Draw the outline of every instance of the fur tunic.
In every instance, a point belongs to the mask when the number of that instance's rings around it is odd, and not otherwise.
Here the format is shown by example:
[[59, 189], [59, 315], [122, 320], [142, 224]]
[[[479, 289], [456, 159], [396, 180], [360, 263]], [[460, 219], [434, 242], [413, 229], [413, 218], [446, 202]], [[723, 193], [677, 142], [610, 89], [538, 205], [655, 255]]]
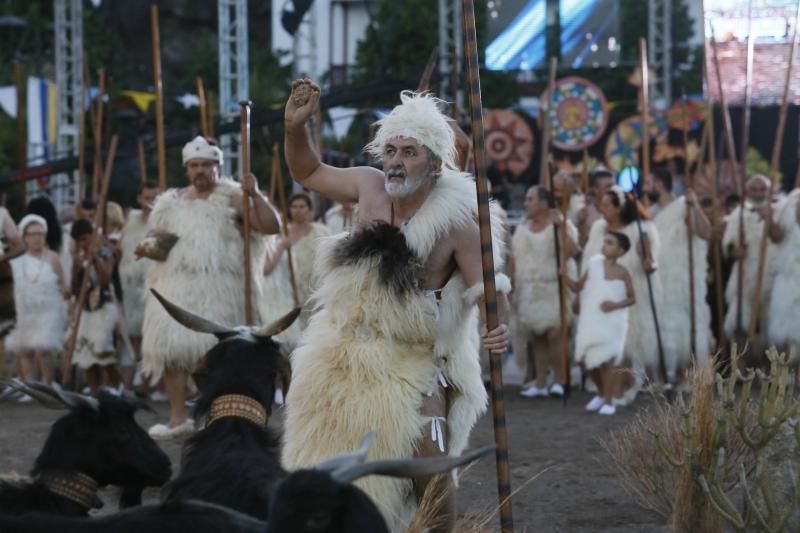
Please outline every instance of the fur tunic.
[[347, 231], [353, 230], [358, 224], [358, 206], [354, 206], [350, 215], [346, 220], [342, 213], [342, 206], [339, 204], [328, 210], [325, 214], [325, 224], [332, 234], [336, 234]]
[[628, 308], [619, 309], [606, 313], [601, 310], [601, 304], [606, 301], [619, 302], [628, 297], [624, 280], [607, 280], [606, 276], [603, 256], [599, 254], [587, 259], [587, 277], [583, 290], [580, 295], [581, 312], [578, 319], [575, 355], [576, 362], [582, 362], [589, 371], [607, 362], [617, 365], [621, 362], [628, 328], [629, 314]]
[[777, 212], [776, 220], [783, 232], [783, 239], [776, 250], [775, 259], [776, 271], [769, 306], [769, 314], [768, 336], [769, 344], [783, 347], [793, 344], [800, 349], [800, 330], [797, 323], [796, 315], [800, 305], [800, 189], [795, 189], [785, 200]]
[[[487, 398], [482, 382], [478, 354], [477, 301], [483, 290], [480, 285], [468, 288], [457, 271], [443, 288], [439, 307], [419, 289], [399, 291], [395, 286], [426, 262], [437, 242], [453, 228], [473, 223], [477, 208], [473, 181], [466, 174], [445, 170], [416, 214], [400, 231], [412, 253], [404, 255], [397, 241], [375, 239], [356, 249], [352, 243], [363, 242], [373, 231], [372, 227], [325, 240], [319, 251], [320, 285], [314, 295], [316, 310], [298, 348], [292, 356], [293, 380], [287, 399], [283, 464], [288, 469], [308, 467], [329, 456], [354, 450], [365, 432], [377, 430], [377, 438], [370, 451], [371, 458], [411, 457], [428, 419], [419, 412], [424, 394], [435, 386], [438, 366], [449, 382], [451, 403], [447, 419], [449, 455], [459, 455], [466, 446], [471, 428], [485, 409]], [[404, 531], [416, 504], [410, 480], [369, 477], [358, 483], [379, 506], [392, 531]], [[497, 230], [494, 250], [498, 267], [503, 247], [501, 221], [493, 216], [493, 232]]]
[[147, 231], [147, 225], [141, 210], [132, 210], [122, 231], [121, 246], [122, 255], [119, 265], [119, 271], [123, 294], [123, 306], [128, 333], [132, 337], [142, 337], [142, 325], [144, 317], [144, 305], [145, 295], [144, 290], [146, 274], [150, 263], [148, 259], [138, 259], [134, 254], [135, 247], [145, 238]]
[[[763, 235], [763, 221], [758, 213], [754, 212], [748, 202], [744, 214], [744, 226], [746, 253], [744, 260], [744, 269], [742, 299], [741, 328], [746, 332], [751, 321], [758, 270], [761, 240]], [[766, 331], [769, 297], [775, 273], [775, 247], [770, 241], [767, 245], [767, 256], [762, 284], [759, 325], [759, 339], [763, 342], [763, 335]], [[739, 261], [735, 261], [725, 291], [725, 296], [728, 307], [724, 323], [724, 330], [729, 339], [737, 332], [738, 284], [738, 273], [741, 266]], [[741, 207], [738, 207], [725, 218], [726, 226], [722, 241], [723, 253], [727, 253], [729, 247], [739, 245], [739, 214]]]
[[[284, 251], [278, 263], [270, 274], [264, 277], [260, 296], [258, 304], [262, 322], [269, 323], [288, 313], [295, 305], [288, 262], [288, 254]], [[321, 238], [330, 235], [330, 230], [324, 225], [317, 223], [312, 223], [311, 232], [291, 247], [293, 266], [299, 301], [301, 305], [308, 300], [312, 291], [317, 248]], [[279, 342], [285, 343], [289, 346], [295, 346], [299, 340], [301, 334], [307, 325], [308, 316], [305, 311], [292, 326], [274, 338]], [[280, 237], [276, 236], [269, 239], [267, 244], [270, 254]]]
[[[620, 230], [630, 239], [631, 249], [619, 259], [618, 263], [627, 269], [631, 276], [636, 299], [636, 303], [630, 309], [629, 325], [625, 343], [624, 358], [634, 363], [654, 368], [658, 363], [658, 345], [656, 341], [655, 323], [648, 292], [647, 276], [643, 268], [641, 258], [637, 251], [639, 247], [639, 234], [636, 222], [632, 222]], [[584, 257], [591, 257], [599, 253], [608, 227], [606, 220], [601, 218], [592, 225], [588, 241], [584, 249]], [[660, 251], [659, 235], [654, 223], [650, 221], [642, 221], [642, 229], [647, 235], [652, 257], [658, 258]], [[662, 285], [658, 269], [650, 276], [656, 306], [659, 310], [662, 293]], [[589, 265], [584, 261], [584, 272]]]
[[[240, 325], [244, 323], [243, 289], [243, 240], [232, 198], [242, 194], [239, 184], [229, 179], [221, 179], [208, 199], [183, 199], [178, 189], [171, 189], [159, 196], [148, 220], [148, 230], [157, 229], [177, 234], [179, 238], [164, 262], [152, 261], [147, 276], [147, 288], [155, 288], [167, 299], [186, 309], [224, 325]], [[199, 360], [217, 341], [212, 335], [194, 332], [175, 323], [148, 290], [146, 294], [142, 344], [143, 370], [154, 382], [159, 379], [165, 366], [192, 372]], [[250, 232], [252, 273], [261, 273], [264, 257], [264, 237], [256, 232]], [[257, 304], [262, 276], [253, 276], [253, 302]], [[258, 323], [258, 309], [254, 309], [254, 321]]]
[[32, 350], [60, 351], [63, 345], [67, 308], [60, 290], [58, 276], [48, 262], [27, 253], [10, 261], [14, 282], [14, 299], [17, 317], [15, 328], [6, 338], [6, 348], [13, 352]]
[[[655, 218], [655, 223], [661, 243], [660, 254], [657, 258], [662, 285], [668, 289], [663, 292], [662, 303], [659, 307], [666, 361], [670, 372], [685, 366], [690, 362], [691, 348], [691, 317], [689, 287], [688, 256], [688, 234], [686, 222], [686, 205], [685, 198], [681, 197], [660, 210]], [[711, 314], [706, 298], [707, 287], [706, 283], [708, 242], [694, 234], [692, 244], [694, 263], [694, 305], [696, 320], [696, 331], [695, 338], [696, 356], [702, 360], [708, 357], [713, 347], [713, 336], [711, 332]]]
[[[535, 335], [540, 335], [560, 326], [559, 287], [555, 256], [555, 248], [553, 226], [549, 225], [542, 231], [535, 232], [530, 229], [528, 220], [517, 226], [511, 241], [511, 246], [515, 264], [514, 279], [514, 297], [512, 301], [516, 328]], [[578, 236], [576, 227], [568, 221], [567, 231], [570, 238], [577, 242]], [[575, 277], [577, 270], [575, 261], [571, 259], [567, 263], [570, 276]]]

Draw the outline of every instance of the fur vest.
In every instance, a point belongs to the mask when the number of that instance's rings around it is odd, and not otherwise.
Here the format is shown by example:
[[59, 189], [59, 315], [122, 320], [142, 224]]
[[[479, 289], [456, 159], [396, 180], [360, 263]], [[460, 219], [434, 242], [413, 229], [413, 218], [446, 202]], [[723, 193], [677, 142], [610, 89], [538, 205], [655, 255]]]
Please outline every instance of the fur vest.
[[[179, 235], [165, 262], [152, 261], [147, 276], [147, 288], [155, 288], [167, 299], [186, 309], [222, 324], [233, 326], [244, 324], [243, 287], [243, 240], [232, 198], [242, 194], [239, 184], [229, 179], [221, 179], [208, 199], [186, 199], [181, 197], [179, 189], [171, 189], [159, 196], [148, 220], [148, 230], [158, 229]], [[153, 381], [157, 381], [165, 365], [191, 372], [199, 360], [217, 341], [212, 335], [194, 332], [175, 323], [148, 290], [146, 294], [142, 344], [143, 368]], [[264, 259], [264, 237], [253, 231], [250, 236], [252, 268], [254, 274], [261, 272]], [[252, 301], [257, 304], [261, 276], [254, 275]], [[258, 314], [256, 308], [254, 321], [258, 324]]]
[[[688, 232], [686, 222], [686, 206], [685, 197], [681, 197], [658, 211], [654, 220], [661, 243], [658, 259], [660, 278], [665, 289], [659, 310], [666, 358], [671, 370], [685, 366], [689, 363], [691, 354], [691, 319], [688, 260]], [[696, 329], [695, 340], [696, 356], [701, 359], [707, 358], [713, 348], [713, 336], [711, 332], [711, 314], [706, 298], [707, 287], [706, 283], [708, 242], [694, 234], [692, 244], [694, 267], [694, 305], [696, 320]]]
[[131, 210], [122, 232], [122, 237], [120, 243], [122, 254], [119, 266], [119, 271], [123, 294], [123, 306], [128, 333], [132, 337], [140, 337], [142, 333], [142, 325], [144, 317], [144, 305], [145, 295], [144, 290], [146, 274], [151, 262], [145, 259], [138, 259], [134, 254], [135, 247], [145, 238], [147, 231], [147, 223], [144, 218], [141, 210]]
[[[746, 202], [743, 219], [744, 223], [744, 241], [746, 248], [746, 254], [743, 261], [735, 261], [725, 291], [726, 302], [728, 306], [723, 327], [728, 338], [732, 338], [737, 331], [738, 287], [739, 268], [744, 268], [743, 277], [741, 327], [745, 332], [748, 330], [752, 315], [758, 272], [760, 250], [764, 224], [759, 214], [753, 211], [750, 204]], [[775, 274], [775, 245], [768, 241], [766, 262], [762, 284], [759, 322], [761, 333], [766, 331], [768, 308], [768, 300]], [[723, 253], [727, 253], [730, 246], [737, 246], [740, 240], [739, 221], [740, 205], [725, 218], [726, 226], [722, 242]]]
[[[283, 464], [290, 469], [309, 467], [332, 455], [354, 450], [364, 433], [374, 430], [378, 434], [369, 454], [371, 458], [411, 457], [428, 419], [420, 413], [423, 395], [435, 387], [438, 367], [447, 377], [452, 401], [447, 419], [449, 455], [459, 455], [466, 446], [468, 436], [479, 415], [485, 410], [487, 398], [482, 382], [478, 354], [478, 310], [475, 304], [482, 293], [482, 284], [468, 288], [457, 271], [444, 286], [439, 306], [420, 289], [418, 282], [422, 267], [440, 239], [455, 227], [475, 223], [476, 205], [474, 182], [464, 174], [446, 169], [419, 210], [406, 225], [398, 229], [382, 222], [351, 233], [323, 239], [316, 258], [321, 280], [313, 296], [315, 311], [296, 351], [292, 354], [293, 380], [287, 399]], [[370, 477], [357, 482], [381, 509], [392, 531], [404, 531], [416, 504], [410, 480]], [[503, 248], [502, 233], [497, 233], [494, 250], [498, 269]], [[493, 216], [493, 231], [501, 231], [501, 221]], [[499, 288], [509, 288], [506, 279]]]
[[800, 189], [795, 189], [784, 201], [777, 211], [777, 221], [783, 233], [783, 239], [778, 246], [775, 256], [775, 276], [770, 298], [768, 335], [769, 343], [784, 349], [791, 343], [800, 349], [800, 330], [797, 326], [796, 314], [800, 306]]

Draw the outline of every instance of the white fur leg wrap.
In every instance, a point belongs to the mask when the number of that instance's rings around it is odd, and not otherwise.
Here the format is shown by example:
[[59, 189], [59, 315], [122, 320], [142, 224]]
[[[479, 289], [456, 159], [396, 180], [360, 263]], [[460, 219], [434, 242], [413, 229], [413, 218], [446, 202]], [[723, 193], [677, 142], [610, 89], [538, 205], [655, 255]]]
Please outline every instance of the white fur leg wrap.
[[[470, 305], [476, 304], [484, 295], [484, 283], [478, 283], [468, 288], [464, 293], [462, 297], [465, 304]], [[511, 292], [511, 282], [507, 275], [501, 273], [496, 275], [495, 280], [496, 289], [498, 293], [507, 294]]]

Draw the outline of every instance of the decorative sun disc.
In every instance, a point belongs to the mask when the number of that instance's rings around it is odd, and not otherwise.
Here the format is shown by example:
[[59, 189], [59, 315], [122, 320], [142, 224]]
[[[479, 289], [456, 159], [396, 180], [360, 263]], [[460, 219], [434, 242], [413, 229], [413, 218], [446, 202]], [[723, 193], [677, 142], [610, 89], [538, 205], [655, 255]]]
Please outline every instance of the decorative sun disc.
[[526, 121], [516, 113], [500, 109], [491, 109], [484, 113], [486, 127], [485, 132], [485, 145], [486, 153], [493, 165], [502, 171], [508, 170], [513, 177], [517, 177], [529, 167], [534, 153], [534, 137], [530, 127]]
[[[594, 84], [587, 80], [577, 77], [567, 77], [556, 81], [550, 111], [552, 144], [557, 148], [566, 151], [580, 151], [592, 145], [603, 135], [608, 123], [608, 109], [606, 100], [601, 90]], [[546, 104], [549, 92], [545, 91], [541, 97], [542, 110]]]

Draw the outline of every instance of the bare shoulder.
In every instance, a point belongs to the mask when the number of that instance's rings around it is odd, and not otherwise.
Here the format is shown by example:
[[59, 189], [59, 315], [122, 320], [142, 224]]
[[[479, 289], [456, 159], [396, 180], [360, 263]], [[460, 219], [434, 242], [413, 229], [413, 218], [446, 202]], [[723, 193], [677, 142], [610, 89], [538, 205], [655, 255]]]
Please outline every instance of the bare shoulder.
[[360, 166], [358, 167], [352, 167], [351, 170], [354, 176], [358, 179], [359, 193], [362, 194], [366, 193], [367, 194], [374, 191], [384, 191], [384, 173], [380, 170], [374, 167], [368, 166]]
[[52, 265], [55, 268], [61, 266], [60, 258], [57, 253], [47, 248], [44, 252], [44, 257], [45, 261]]
[[627, 269], [623, 266], [619, 264], [616, 264], [609, 267], [607, 274], [609, 279], [621, 280], [625, 280], [630, 279], [630, 275]]

